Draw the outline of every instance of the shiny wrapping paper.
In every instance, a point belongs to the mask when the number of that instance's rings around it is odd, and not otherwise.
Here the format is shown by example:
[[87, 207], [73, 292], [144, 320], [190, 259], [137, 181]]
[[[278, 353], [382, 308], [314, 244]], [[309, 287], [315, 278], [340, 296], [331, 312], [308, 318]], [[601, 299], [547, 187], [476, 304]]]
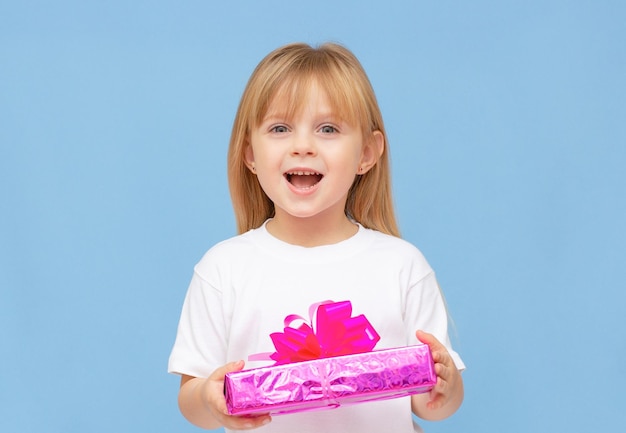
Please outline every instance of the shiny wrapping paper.
[[430, 391], [436, 382], [436, 376], [429, 347], [425, 343], [421, 345], [325, 358], [247, 370], [227, 374], [225, 378], [225, 392], [227, 407], [230, 414], [237, 415], [260, 413], [281, 414], [311, 410], [335, 408], [341, 405], [394, 398]]

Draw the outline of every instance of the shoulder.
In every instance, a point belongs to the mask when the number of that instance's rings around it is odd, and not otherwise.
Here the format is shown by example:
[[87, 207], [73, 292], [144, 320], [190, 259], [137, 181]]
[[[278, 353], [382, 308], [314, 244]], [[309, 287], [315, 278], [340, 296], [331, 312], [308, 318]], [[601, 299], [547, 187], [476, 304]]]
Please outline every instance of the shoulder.
[[408, 269], [418, 274], [423, 275], [430, 273], [432, 270], [424, 255], [415, 245], [408, 241], [401, 238], [379, 232], [375, 230], [367, 229], [363, 229], [365, 234], [370, 240], [370, 246], [369, 250], [372, 258], [382, 264]]
[[255, 234], [258, 229], [254, 229], [247, 232], [221, 241], [210, 248], [204, 256], [208, 256], [226, 254], [230, 254], [254, 247], [255, 241]]
[[225, 266], [232, 266], [233, 263], [244, 262], [258, 254], [258, 234], [256, 229], [224, 240], [216, 244], [209, 249], [195, 266], [196, 273], [204, 274], [216, 268], [222, 268]]
[[366, 236], [368, 236], [372, 243], [372, 247], [376, 249], [396, 256], [400, 256], [422, 260], [425, 260], [424, 256], [420, 250], [415, 245], [404, 239], [374, 230], [364, 228], [363, 230]]

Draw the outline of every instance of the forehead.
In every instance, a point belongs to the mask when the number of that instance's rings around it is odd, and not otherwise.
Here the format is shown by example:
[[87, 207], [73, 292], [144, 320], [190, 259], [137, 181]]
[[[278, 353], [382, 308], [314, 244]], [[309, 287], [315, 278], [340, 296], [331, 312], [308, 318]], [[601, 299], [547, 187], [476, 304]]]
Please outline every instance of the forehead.
[[290, 118], [299, 116], [304, 111], [308, 109], [312, 109], [330, 114], [338, 113], [338, 107], [331, 105], [327, 90], [312, 82], [308, 87], [298, 89], [288, 88], [286, 85], [279, 89], [270, 99], [264, 117], [278, 116]]
[[325, 80], [315, 76], [295, 77], [284, 82], [280, 85], [267, 97], [265, 106], [260, 108], [256, 121], [260, 123], [269, 116], [278, 116], [288, 118], [293, 118], [299, 115], [306, 109], [310, 107], [313, 101], [317, 104], [316, 108], [322, 108], [331, 115], [351, 124], [356, 125], [358, 121], [353, 99], [354, 98], [347, 89], [343, 88], [332, 80]]

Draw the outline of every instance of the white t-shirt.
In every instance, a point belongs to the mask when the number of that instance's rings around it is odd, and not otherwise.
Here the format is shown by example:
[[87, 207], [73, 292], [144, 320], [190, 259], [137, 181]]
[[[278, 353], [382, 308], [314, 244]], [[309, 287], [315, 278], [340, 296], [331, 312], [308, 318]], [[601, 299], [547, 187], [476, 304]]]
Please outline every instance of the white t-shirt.
[[[448, 349], [459, 370], [465, 367], [461, 359], [452, 349], [448, 335], [446, 307], [433, 271], [417, 248], [401, 239], [359, 226], [357, 234], [337, 244], [308, 248], [288, 244], [272, 236], [264, 226], [219, 243], [209, 250], [196, 266], [184, 303], [175, 343], [169, 359], [168, 372], [206, 378], [217, 368], [231, 361], [246, 360], [250, 354], [275, 351], [269, 333], [283, 331], [285, 317], [291, 314], [307, 317], [310, 305], [322, 301], [352, 301], [353, 316], [364, 314], [381, 337], [375, 349], [391, 348], [419, 344], [414, 332], [419, 329], [434, 334]], [[397, 399], [345, 406], [335, 409], [274, 416], [271, 423], [256, 430], [260, 433], [307, 433], [326, 432], [345, 433], [414, 432], [409, 397]], [[272, 362], [246, 362], [246, 369], [268, 365]]]

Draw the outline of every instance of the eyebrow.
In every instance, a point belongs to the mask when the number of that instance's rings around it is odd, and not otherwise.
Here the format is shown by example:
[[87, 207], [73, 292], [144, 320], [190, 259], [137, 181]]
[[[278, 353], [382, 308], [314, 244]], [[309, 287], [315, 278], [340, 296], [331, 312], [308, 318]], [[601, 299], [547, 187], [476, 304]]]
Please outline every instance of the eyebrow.
[[[297, 112], [292, 114], [287, 114], [287, 111], [269, 111], [261, 118], [261, 122], [263, 123], [269, 120], [275, 119], [278, 120], [291, 120], [292, 117], [297, 117]], [[315, 118], [328, 118], [334, 121], [339, 122], [348, 122], [334, 110], [330, 110], [322, 112], [316, 113]]]

